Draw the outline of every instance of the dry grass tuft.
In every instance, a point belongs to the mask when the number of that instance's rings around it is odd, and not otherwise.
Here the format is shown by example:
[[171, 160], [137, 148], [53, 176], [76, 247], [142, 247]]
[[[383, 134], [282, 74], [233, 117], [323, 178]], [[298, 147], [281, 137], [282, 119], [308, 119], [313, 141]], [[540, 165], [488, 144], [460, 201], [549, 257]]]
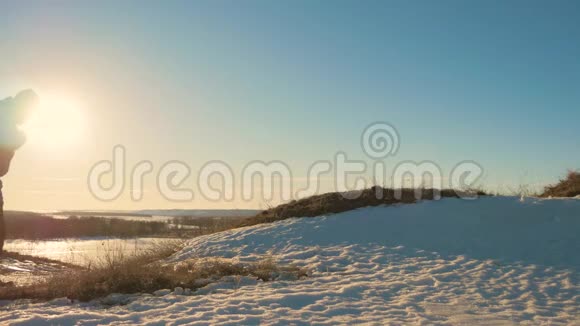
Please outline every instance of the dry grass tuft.
[[199, 288], [216, 281], [225, 276], [248, 276], [265, 281], [270, 281], [281, 275], [291, 275], [296, 279], [307, 275], [305, 271], [294, 266], [284, 267], [278, 266], [272, 259], [246, 264], [235, 263], [229, 260], [213, 258], [192, 259], [174, 264], [169, 264], [162, 261], [181, 248], [179, 244], [169, 242], [142, 254], [126, 257], [119, 253], [111, 255], [93, 266], [83, 269], [72, 269], [54, 276], [41, 283], [28, 286], [22, 286], [0, 287], [0, 300], [30, 299], [37, 300], [47, 300], [64, 297], [75, 300], [86, 301], [104, 297], [113, 293], [133, 294], [138, 293], [150, 293], [163, 289], [173, 289], [177, 287], [193, 289]]

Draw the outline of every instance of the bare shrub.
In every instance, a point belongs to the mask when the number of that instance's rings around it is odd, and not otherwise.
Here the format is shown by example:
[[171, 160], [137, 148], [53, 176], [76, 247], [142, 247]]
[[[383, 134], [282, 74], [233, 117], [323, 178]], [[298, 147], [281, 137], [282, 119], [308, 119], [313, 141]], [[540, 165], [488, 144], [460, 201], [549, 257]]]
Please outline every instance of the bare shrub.
[[564, 179], [562, 179], [556, 184], [545, 187], [542, 197], [575, 197], [580, 195], [580, 172], [570, 170]]

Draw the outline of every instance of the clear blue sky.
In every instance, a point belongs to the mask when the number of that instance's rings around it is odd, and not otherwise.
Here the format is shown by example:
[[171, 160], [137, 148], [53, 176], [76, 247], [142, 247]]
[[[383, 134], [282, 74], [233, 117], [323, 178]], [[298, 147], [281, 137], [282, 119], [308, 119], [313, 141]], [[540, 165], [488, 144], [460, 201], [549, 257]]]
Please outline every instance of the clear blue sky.
[[[158, 162], [178, 158], [196, 165], [216, 158], [239, 165], [254, 159], [286, 161], [303, 175], [305, 167], [312, 161], [331, 158], [337, 150], [344, 150], [354, 159], [366, 158], [358, 146], [362, 128], [374, 121], [388, 121], [398, 128], [402, 138], [400, 155], [391, 160], [433, 160], [447, 170], [460, 160], [477, 160], [486, 170], [485, 183], [492, 187], [553, 182], [569, 168], [580, 168], [580, 1], [316, 1], [123, 1], [68, 2], [64, 1], [1, 1], [0, 6], [0, 97], [10, 96], [19, 88], [32, 87], [68, 93], [86, 103], [92, 134], [81, 152], [74, 154], [83, 162], [45, 162], [31, 175], [25, 162], [40, 162], [31, 149], [22, 154], [11, 180], [18, 185], [13, 196], [23, 198], [56, 187], [70, 189], [70, 184], [55, 185], [75, 179], [84, 181], [90, 163], [109, 156], [113, 144], [125, 144], [135, 160], [148, 159]], [[63, 206], [84, 189], [78, 181], [79, 191], [61, 195], [57, 206]], [[54, 177], [55, 184], [37, 181], [48, 176]], [[80, 201], [85, 206], [96, 207], [97, 202]], [[31, 201], [22, 199], [17, 208]], [[50, 208], [48, 201], [38, 208]]]

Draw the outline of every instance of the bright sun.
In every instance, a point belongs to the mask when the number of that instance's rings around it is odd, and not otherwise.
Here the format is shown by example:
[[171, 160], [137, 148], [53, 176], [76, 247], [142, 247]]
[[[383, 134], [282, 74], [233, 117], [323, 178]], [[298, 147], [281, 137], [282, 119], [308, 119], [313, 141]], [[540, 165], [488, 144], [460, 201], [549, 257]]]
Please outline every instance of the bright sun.
[[54, 149], [68, 149], [81, 142], [85, 129], [85, 118], [78, 103], [69, 98], [41, 96], [39, 104], [29, 121], [22, 127], [27, 135], [28, 144], [40, 146], [44, 149], [56, 150]]

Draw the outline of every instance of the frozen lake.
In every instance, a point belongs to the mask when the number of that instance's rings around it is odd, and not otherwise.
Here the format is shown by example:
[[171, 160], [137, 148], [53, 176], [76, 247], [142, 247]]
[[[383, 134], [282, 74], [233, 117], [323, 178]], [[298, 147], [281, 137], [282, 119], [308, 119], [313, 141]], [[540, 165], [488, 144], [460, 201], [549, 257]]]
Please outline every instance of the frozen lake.
[[98, 262], [113, 255], [133, 255], [168, 241], [175, 241], [174, 239], [160, 238], [144, 238], [126, 239], [99, 237], [97, 238], [63, 239], [53, 240], [32, 241], [28, 240], [7, 240], [5, 246], [5, 250], [16, 252], [23, 254], [43, 257], [74, 264], [86, 266], [90, 263]]

